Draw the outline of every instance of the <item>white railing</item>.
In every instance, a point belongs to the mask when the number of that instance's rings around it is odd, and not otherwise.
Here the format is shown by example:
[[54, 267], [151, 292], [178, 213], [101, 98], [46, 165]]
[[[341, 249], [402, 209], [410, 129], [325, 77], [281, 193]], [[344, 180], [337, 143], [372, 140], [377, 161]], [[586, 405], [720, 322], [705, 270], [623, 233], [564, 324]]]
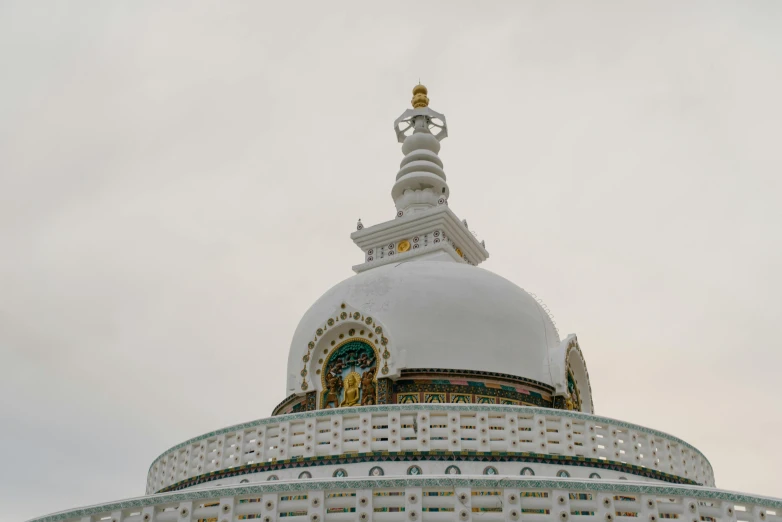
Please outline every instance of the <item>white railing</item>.
[[515, 406], [459, 405], [441, 404], [437, 405], [415, 404], [411, 405], [390, 405], [324, 410], [276, 416], [228, 428], [186, 441], [160, 456], [149, 469], [146, 492], [151, 493], [203, 474], [247, 465], [300, 458], [372, 452], [474, 451], [562, 455], [593, 458], [639, 466], [684, 478], [708, 486], [714, 486], [714, 476], [710, 463], [697, 449], [681, 440], [667, 434], [632, 424], [592, 415], [553, 409]]
[[191, 522], [206, 521], [232, 522], [242, 520], [305, 522], [483, 521], [588, 522], [653, 522], [672, 517], [681, 522], [782, 522], [782, 500], [752, 496], [693, 486], [653, 485], [625, 482], [511, 478], [457, 477], [441, 475], [423, 478], [345, 479], [266, 482], [260, 485], [216, 488], [156, 495], [53, 514], [30, 522]]

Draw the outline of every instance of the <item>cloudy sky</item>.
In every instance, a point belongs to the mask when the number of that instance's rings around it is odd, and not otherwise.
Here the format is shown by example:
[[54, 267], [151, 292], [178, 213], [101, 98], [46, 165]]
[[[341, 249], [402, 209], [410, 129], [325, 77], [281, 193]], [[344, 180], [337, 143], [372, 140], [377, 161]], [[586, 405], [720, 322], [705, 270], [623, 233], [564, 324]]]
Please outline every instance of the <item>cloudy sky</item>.
[[484, 266], [545, 299], [562, 333], [577, 333], [589, 365], [597, 413], [670, 432], [702, 449], [715, 468], [718, 487], [782, 497], [780, 349], [782, 182], [782, 3], [776, 1], [530, 2], [333, 2], [19, 2], [0, 1], [0, 412], [0, 519], [20, 520], [62, 509], [143, 494], [148, 464], [172, 445], [215, 428], [266, 416], [285, 395], [284, 370], [293, 329], [310, 304], [363, 258], [349, 238], [359, 216], [368, 225], [394, 217], [390, 191], [401, 156], [391, 123], [406, 109], [418, 78], [429, 87], [432, 108], [447, 115], [450, 133], [441, 152], [451, 189], [450, 207], [485, 240], [492, 257]]

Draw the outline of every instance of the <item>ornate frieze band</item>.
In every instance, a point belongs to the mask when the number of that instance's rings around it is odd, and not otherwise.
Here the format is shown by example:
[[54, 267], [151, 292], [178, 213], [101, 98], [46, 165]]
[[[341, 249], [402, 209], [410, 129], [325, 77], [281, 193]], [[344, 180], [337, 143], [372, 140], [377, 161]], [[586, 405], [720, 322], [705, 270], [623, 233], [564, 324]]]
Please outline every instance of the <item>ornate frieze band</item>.
[[384, 405], [322, 410], [272, 417], [210, 433], [179, 445], [157, 459], [149, 469], [147, 491], [152, 492], [197, 475], [250, 464], [307, 457], [340, 455], [352, 452], [413, 451], [506, 451], [514, 453], [530, 452], [612, 460], [654, 469], [708, 485], [714, 485], [712, 469], [706, 458], [693, 447], [674, 437], [632, 424], [576, 412], [523, 406], [432, 404]]
[[428, 461], [461, 462], [467, 461], [532, 463], [584, 467], [615, 471], [675, 484], [700, 485], [694, 481], [666, 473], [646, 468], [608, 460], [528, 453], [488, 452], [463, 452], [432, 451], [428, 452], [397, 452], [367, 453], [306, 458], [254, 464], [207, 473], [181, 481], [155, 492], [162, 493], [179, 490], [227, 478], [286, 469], [304, 469], [316, 466], [345, 465], [370, 462], [407, 462]]
[[[700, 521], [701, 514], [715, 520], [736, 520], [736, 507], [740, 506], [744, 520], [755, 522], [780, 520], [777, 515], [766, 514], [766, 510], [782, 511], [782, 499], [771, 498], [701, 487], [678, 485], [655, 485], [622, 481], [505, 477], [441, 476], [427, 477], [388, 477], [347, 479], [278, 481], [242, 486], [231, 486], [192, 490], [135, 498], [64, 511], [31, 520], [28, 522], [75, 522], [90, 517], [97, 519], [110, 518], [116, 514], [138, 512], [151, 514], [146, 520], [155, 522], [157, 514], [166, 509], [177, 509], [179, 520], [193, 521], [191, 507], [214, 505], [215, 512], [227, 505], [237, 506], [249, 501], [264, 500], [257, 507], [275, 514], [286, 507], [276, 505], [284, 502], [281, 495], [294, 493], [311, 495], [316, 499], [335, 491], [349, 492], [398, 490], [403, 493], [422, 490], [452, 492], [459, 490], [466, 492], [465, 500], [469, 499], [473, 492], [500, 492], [504, 508], [512, 518], [512, 511], [529, 492], [537, 499], [542, 498], [537, 494], [544, 492], [552, 507], [557, 505], [566, 512], [570, 512], [569, 495], [565, 494], [562, 503], [556, 493], [573, 491], [593, 495], [587, 506], [591, 511], [610, 513], [612, 519], [623, 509], [623, 497], [639, 505], [637, 497], [651, 499], [653, 512], [661, 514], [668, 507], [690, 510]], [[559, 513], [553, 510], [550, 515], [539, 520], [559, 520]], [[372, 509], [371, 501], [374, 495], [369, 495], [368, 509]], [[354, 501], [359, 504], [362, 499], [356, 496]], [[454, 501], [459, 501], [458, 495], [452, 495]]]

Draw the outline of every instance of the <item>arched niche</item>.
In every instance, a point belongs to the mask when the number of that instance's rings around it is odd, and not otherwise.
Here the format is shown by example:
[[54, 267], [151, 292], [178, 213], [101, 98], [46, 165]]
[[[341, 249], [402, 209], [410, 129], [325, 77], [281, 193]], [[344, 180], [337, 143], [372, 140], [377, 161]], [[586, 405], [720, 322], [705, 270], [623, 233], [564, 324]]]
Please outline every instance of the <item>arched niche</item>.
[[336, 345], [324, 360], [321, 369], [321, 390], [318, 397], [318, 409], [374, 405], [378, 404], [377, 391], [377, 377], [380, 360], [380, 354], [375, 346], [365, 339], [355, 337], [351, 337]]
[[561, 342], [559, 347], [550, 353], [550, 367], [554, 381], [555, 391], [554, 407], [564, 409], [579, 411], [587, 413], [594, 413], [590, 380], [585, 361], [576, 336], [572, 334]]
[[[302, 357], [298, 394], [314, 394], [310, 409], [334, 407], [334, 400], [327, 401], [329, 387], [333, 388], [331, 399], [336, 395], [339, 399], [338, 407], [367, 405], [369, 391], [374, 385], [375, 391], [374, 404], [382, 404], [389, 401], [390, 386], [382, 381], [398, 375], [391, 337], [386, 328], [376, 317], [344, 303], [325, 319], [321, 327], [317, 328]], [[357, 405], [353, 393], [358, 385], [359, 396]], [[351, 395], [345, 402], [345, 394], [349, 390]], [[341, 382], [336, 381], [329, 376], [338, 377]]]

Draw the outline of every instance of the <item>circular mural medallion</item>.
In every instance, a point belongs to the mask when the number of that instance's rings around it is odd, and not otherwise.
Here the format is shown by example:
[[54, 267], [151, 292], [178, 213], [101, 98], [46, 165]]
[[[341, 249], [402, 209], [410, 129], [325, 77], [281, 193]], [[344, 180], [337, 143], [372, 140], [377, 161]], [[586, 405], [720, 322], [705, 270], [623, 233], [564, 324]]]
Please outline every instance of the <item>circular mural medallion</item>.
[[455, 465], [451, 465], [446, 468], [445, 473], [448, 474], [458, 475], [461, 474], [460, 468]]
[[383, 467], [375, 466], [369, 470], [369, 475], [371, 476], [375, 476], [375, 477], [384, 475], [384, 470], [381, 468]]
[[407, 475], [422, 475], [422, 468], [416, 465], [411, 465], [407, 470]]
[[498, 470], [493, 466], [486, 466], [488, 467], [484, 468], [483, 473], [485, 475], [498, 475]]
[[569, 472], [568, 472], [565, 470], [561, 470], [557, 472], [557, 477], [564, 478], [569, 478], [570, 476]]
[[526, 467], [522, 469], [520, 473], [523, 476], [534, 476], [535, 474], [534, 470], [531, 469], [533, 468]]
[[600, 479], [601, 477], [598, 473], [594, 473], [594, 472], [589, 475], [589, 478], [596, 479]]
[[278, 476], [276, 475], [271, 475], [266, 479], [269, 481], [275, 481], [279, 480]]
[[312, 478], [312, 474], [308, 471], [304, 471], [300, 473], [298, 477], [300, 479], [307, 479]]
[[347, 472], [344, 468], [339, 468], [333, 472], [333, 477], [340, 478], [344, 478], [348, 476]]

